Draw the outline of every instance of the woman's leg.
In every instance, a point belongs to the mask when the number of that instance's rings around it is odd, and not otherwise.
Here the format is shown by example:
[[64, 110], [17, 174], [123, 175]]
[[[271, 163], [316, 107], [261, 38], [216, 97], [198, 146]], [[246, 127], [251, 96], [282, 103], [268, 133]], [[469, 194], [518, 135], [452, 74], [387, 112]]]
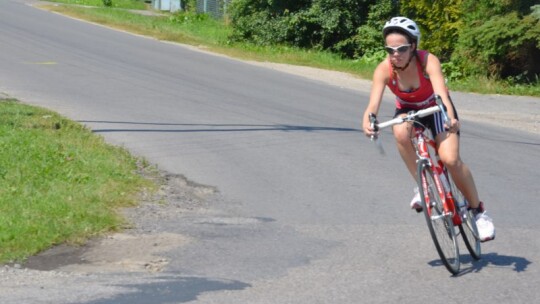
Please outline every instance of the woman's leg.
[[[459, 154], [459, 137], [456, 133], [444, 132], [437, 135], [436, 139], [439, 146], [439, 156], [449, 171], [453, 178], [456, 185], [463, 194], [470, 204], [471, 209], [472, 208], [477, 210], [472, 212], [475, 216], [477, 226], [480, 239], [482, 242], [491, 240], [495, 238], [495, 228], [490, 217], [486, 215], [485, 211], [479, 200], [477, 190], [471, 173], [469, 169], [461, 160]], [[480, 209], [475, 209], [480, 207]]]
[[411, 135], [412, 125], [409, 123], [402, 123], [393, 127], [393, 133], [396, 140], [396, 144], [399, 152], [407, 168], [414, 179], [416, 180], [417, 171], [416, 162], [416, 153], [412, 144], [411, 139]]
[[436, 140], [438, 147], [438, 152], [441, 160], [449, 171], [456, 185], [466, 198], [472, 208], [477, 208], [480, 203], [478, 194], [472, 174], [468, 167], [461, 159], [459, 153], [459, 137], [456, 133], [444, 132], [437, 135]]

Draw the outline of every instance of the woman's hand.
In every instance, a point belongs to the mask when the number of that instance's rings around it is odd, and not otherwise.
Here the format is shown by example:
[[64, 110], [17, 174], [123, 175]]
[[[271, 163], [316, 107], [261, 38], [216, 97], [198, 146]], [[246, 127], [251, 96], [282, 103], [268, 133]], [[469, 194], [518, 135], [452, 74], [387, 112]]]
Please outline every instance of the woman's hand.
[[459, 120], [455, 119], [450, 119], [449, 123], [446, 123], [445, 126], [446, 130], [451, 133], [457, 133], [460, 129], [460, 124]]
[[[369, 117], [363, 121], [363, 131], [365, 135], [369, 138], [373, 138], [378, 136], [378, 131], [375, 125], [376, 121], [375, 115], [373, 114], [367, 116]], [[373, 115], [373, 118], [371, 118], [371, 115]]]

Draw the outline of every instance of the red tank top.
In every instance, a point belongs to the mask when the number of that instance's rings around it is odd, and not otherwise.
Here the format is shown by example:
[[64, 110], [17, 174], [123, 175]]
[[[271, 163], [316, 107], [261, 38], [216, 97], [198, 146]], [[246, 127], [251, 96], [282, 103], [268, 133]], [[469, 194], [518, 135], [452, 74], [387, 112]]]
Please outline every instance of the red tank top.
[[429, 107], [436, 104], [434, 97], [434, 91], [430, 80], [424, 72], [424, 67], [426, 63], [428, 51], [418, 50], [417, 65], [417, 71], [420, 82], [420, 86], [415, 90], [409, 92], [401, 91], [398, 85], [398, 80], [395, 75], [391, 64], [389, 64], [390, 68], [390, 78], [387, 85], [391, 91], [396, 95], [396, 108], [401, 109], [405, 108], [420, 109]]

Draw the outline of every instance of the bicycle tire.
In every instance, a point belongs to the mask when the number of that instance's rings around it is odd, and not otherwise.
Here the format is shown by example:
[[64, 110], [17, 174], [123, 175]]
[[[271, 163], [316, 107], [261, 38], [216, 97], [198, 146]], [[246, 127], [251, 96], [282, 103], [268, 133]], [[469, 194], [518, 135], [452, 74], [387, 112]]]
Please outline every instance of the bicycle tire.
[[426, 220], [433, 242], [440, 257], [447, 270], [453, 274], [459, 273], [460, 267], [460, 259], [455, 227], [453, 223], [451, 214], [445, 214], [443, 204], [442, 197], [437, 188], [434, 174], [427, 160], [423, 160], [418, 162], [417, 172], [420, 195]]
[[[473, 259], [478, 260], [481, 258], [481, 243], [478, 232], [475, 219], [473, 214], [471, 210], [467, 210], [466, 213], [461, 215], [462, 224], [459, 225], [459, 229], [463, 240], [470, 254]], [[455, 184], [450, 174], [447, 174], [448, 180], [453, 197], [457, 206], [462, 201], [465, 205], [469, 205], [464, 196]]]

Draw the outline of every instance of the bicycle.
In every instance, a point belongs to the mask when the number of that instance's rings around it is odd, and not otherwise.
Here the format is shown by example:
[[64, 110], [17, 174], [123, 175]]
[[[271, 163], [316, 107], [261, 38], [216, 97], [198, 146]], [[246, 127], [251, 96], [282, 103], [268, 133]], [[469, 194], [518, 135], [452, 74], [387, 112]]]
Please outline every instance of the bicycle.
[[[434, 244], [443, 264], [454, 275], [460, 272], [460, 257], [457, 236], [461, 235], [468, 250], [473, 259], [477, 260], [481, 258], [481, 243], [474, 216], [466, 199], [456, 186], [451, 176], [439, 157], [436, 144], [430, 130], [420, 123], [418, 119], [441, 111], [445, 122], [449, 121], [439, 95], [435, 96], [437, 105], [425, 109], [409, 112], [406, 116], [398, 117], [379, 124], [374, 114], [370, 114], [370, 121], [375, 131], [391, 126], [407, 122], [413, 124], [411, 140], [416, 151], [417, 157], [417, 182], [423, 209], [417, 212], [423, 212]], [[377, 145], [382, 153], [385, 153], [379, 141]], [[378, 136], [372, 136], [372, 140], [378, 141]], [[459, 227], [459, 232], [456, 232], [456, 227]]]

